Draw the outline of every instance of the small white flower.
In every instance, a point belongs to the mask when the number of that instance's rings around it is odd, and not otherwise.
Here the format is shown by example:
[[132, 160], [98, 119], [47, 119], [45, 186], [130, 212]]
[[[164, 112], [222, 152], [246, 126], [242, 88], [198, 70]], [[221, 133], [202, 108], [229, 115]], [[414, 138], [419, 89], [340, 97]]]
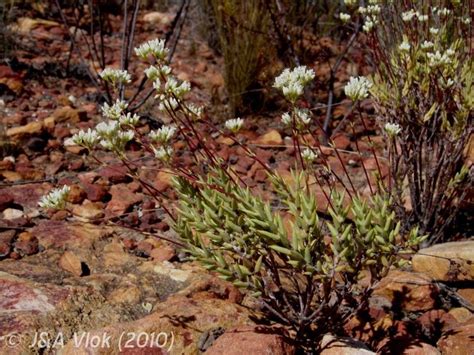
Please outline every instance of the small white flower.
[[186, 107], [191, 113], [194, 117], [197, 120], [201, 118], [203, 111], [203, 107], [200, 107], [195, 105], [191, 103], [189, 104], [187, 104]]
[[100, 72], [99, 75], [103, 80], [112, 83], [113, 85], [118, 84], [126, 84], [131, 82], [131, 75], [125, 70], [116, 69], [110, 68], [106, 68]]
[[110, 122], [100, 122], [95, 128], [96, 131], [100, 138], [106, 138], [115, 136], [118, 132], [120, 127], [118, 123], [119, 122], [112, 121], [108, 121]]
[[438, 81], [442, 87], [448, 88], [454, 85], [455, 83], [455, 82], [452, 78], [448, 78], [447, 80], [442, 77], [440, 77]]
[[368, 97], [368, 90], [372, 87], [372, 83], [368, 79], [364, 77], [351, 77], [348, 83], [344, 88], [344, 91], [347, 97], [354, 101], [357, 101]]
[[151, 66], [145, 70], [145, 74], [149, 80], [155, 81], [155, 80], [159, 79], [160, 73], [160, 72], [158, 68], [154, 66]]
[[304, 88], [299, 82], [292, 82], [282, 88], [283, 95], [293, 102], [297, 100], [298, 96], [299, 97], [303, 94]]
[[190, 83], [186, 81], [184, 81], [180, 84], [178, 84], [178, 82], [175, 78], [171, 77], [166, 81], [164, 88], [165, 92], [172, 94], [180, 98], [190, 91]]
[[437, 51], [433, 53], [427, 53], [427, 56], [429, 60], [429, 65], [432, 67], [437, 67], [451, 64], [452, 62], [452, 58], [451, 58], [455, 53], [453, 50], [449, 49], [443, 54], [439, 51]]
[[99, 141], [99, 137], [96, 131], [89, 128], [86, 132], [82, 130], [76, 134], [72, 136], [72, 140], [76, 145], [83, 146], [90, 150], [91, 150], [96, 146]]
[[434, 47], [434, 43], [430, 41], [426, 41], [426, 39], [422, 44], [421, 42], [421, 47], [423, 50], [427, 50], [432, 48]]
[[159, 78], [156, 78], [153, 82], [153, 88], [158, 91], [161, 91], [161, 82]]
[[450, 48], [446, 50], [445, 54], [450, 57], [454, 56], [456, 52], [451, 48]]
[[406, 41], [402, 42], [399, 46], [399, 50], [403, 52], [409, 52], [411, 48], [410, 42], [409, 44], [407, 41]]
[[137, 125], [140, 119], [140, 116], [136, 114], [126, 113], [128, 114], [122, 115], [119, 119], [119, 123], [122, 125], [126, 125], [133, 126]]
[[465, 17], [463, 18], [462, 19], [462, 23], [466, 25], [470, 25], [472, 21], [470, 17]]
[[359, 1], [357, 0], [344, 0], [344, 4], [347, 6], [352, 6], [356, 5]]
[[396, 123], [386, 123], [384, 127], [384, 129], [389, 137], [393, 138], [397, 136], [401, 131], [401, 126]]
[[162, 144], [168, 143], [174, 135], [176, 131], [176, 127], [172, 126], [162, 126], [162, 127], [155, 131], [150, 132], [149, 136], [152, 141], [161, 143]]
[[172, 71], [171, 67], [170, 67], [167, 65], [162, 65], [160, 68], [160, 73], [165, 76], [166, 76], [170, 75]]
[[408, 22], [412, 20], [416, 15], [417, 17], [418, 12], [414, 11], [416, 10], [411, 9], [411, 10], [402, 13], [402, 19], [404, 22]]
[[111, 150], [117, 152], [122, 152], [125, 148], [126, 144], [134, 138], [134, 132], [129, 130], [130, 131], [117, 131], [107, 136], [104, 136], [104, 139], [99, 142], [105, 149]]
[[294, 102], [303, 94], [304, 88], [310, 81], [314, 79], [315, 75], [314, 71], [311, 69], [307, 69], [306, 66], [300, 66], [291, 70], [287, 68], [278, 76], [275, 78], [274, 87], [281, 90], [286, 98], [291, 101]]
[[295, 116], [296, 118], [297, 124], [301, 125], [302, 124], [306, 125], [310, 123], [311, 122], [311, 118], [309, 110], [306, 109], [296, 108], [294, 112], [295, 112]]
[[351, 17], [351, 15], [347, 13], [340, 13], [339, 16], [340, 20], [344, 22], [346, 22], [350, 21]]
[[444, 17], [445, 17], [451, 14], [451, 10], [450, 10], [446, 8], [443, 8], [438, 10], [438, 15]]
[[154, 57], [157, 61], [164, 61], [169, 51], [165, 46], [165, 42], [163, 39], [159, 40], [160, 39], [155, 39], [144, 43], [139, 46], [140, 47], [135, 48], [135, 53], [141, 58], [145, 60], [150, 56]]
[[301, 153], [302, 158], [308, 163], [312, 163], [313, 162], [317, 159], [318, 155], [317, 153], [316, 153], [312, 150], [308, 148], [305, 148]]
[[281, 121], [284, 125], [288, 126], [291, 126], [292, 122], [291, 115], [287, 112], [282, 115], [282, 117]]
[[418, 15], [418, 19], [420, 22], [424, 22], [428, 21], [428, 15]]
[[164, 95], [159, 95], [160, 102], [158, 108], [159, 110], [164, 112], [168, 110], [171, 111], [172, 111], [178, 108], [179, 104], [177, 100], [173, 97], [167, 97]]
[[367, 13], [367, 8], [362, 6], [361, 5], [358, 9], [358, 12], [363, 15]]
[[373, 31], [372, 30], [375, 26], [375, 22], [369, 19], [367, 20], [366, 20], [363, 26], [363, 31], [368, 33], [369, 32]]
[[433, 27], [429, 29], [430, 34], [435, 35], [437, 35], [439, 33], [439, 29], [435, 28], [433, 28]]
[[236, 118], [234, 119], [230, 119], [225, 122], [225, 127], [231, 131], [231, 132], [236, 133], [241, 129], [244, 123], [244, 120], [240, 118]]
[[128, 104], [124, 101], [117, 99], [115, 103], [112, 105], [108, 105], [106, 102], [101, 108], [102, 114], [106, 117], [113, 120], [118, 120], [122, 114], [124, 110], [128, 107]]
[[167, 146], [163, 147], [164, 146], [157, 148], [154, 147], [152, 148], [156, 158], [164, 162], [168, 162], [170, 160], [173, 153], [173, 149], [171, 147]]
[[70, 192], [70, 187], [65, 184], [62, 188], [58, 188], [53, 190], [48, 194], [42, 197], [39, 203], [39, 207], [45, 209], [63, 209], [65, 206], [67, 198]]
[[376, 15], [380, 14], [381, 10], [381, 7], [377, 4], [378, 5], [369, 5], [367, 8], [367, 13], [372, 15]]

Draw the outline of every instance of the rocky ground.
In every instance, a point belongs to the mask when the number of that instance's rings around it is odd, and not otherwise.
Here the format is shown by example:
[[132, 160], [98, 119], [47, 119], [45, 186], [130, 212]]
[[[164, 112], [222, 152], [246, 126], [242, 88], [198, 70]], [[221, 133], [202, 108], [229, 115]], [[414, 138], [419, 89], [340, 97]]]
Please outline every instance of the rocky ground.
[[[58, 79], [51, 70], [65, 52], [66, 31], [57, 23], [24, 18], [17, 21], [24, 46], [19, 51], [20, 62], [13, 65], [0, 65], [0, 123], [5, 129], [0, 167], [0, 354], [46, 353], [71, 354], [244, 354], [292, 354], [296, 349], [286, 340], [284, 330], [262, 323], [252, 301], [235, 288], [191, 263], [183, 263], [167, 218], [163, 212], [145, 192], [112, 157], [104, 155], [100, 158], [110, 163], [106, 168], [86, 159], [79, 147], [63, 145], [78, 129], [92, 127], [100, 120], [96, 89], [87, 81], [72, 77]], [[352, 339], [325, 337], [323, 354], [369, 354], [375, 351], [382, 354], [472, 354], [474, 330], [474, 240], [442, 244], [422, 250], [414, 257], [412, 267], [405, 270], [394, 270], [380, 283], [371, 301], [370, 322], [355, 316], [345, 326]], [[179, 44], [173, 65], [180, 78], [192, 82], [194, 102], [224, 108], [225, 98], [222, 76], [219, 71], [223, 61], [187, 28]], [[262, 159], [283, 174], [288, 174], [293, 152], [288, 133], [282, 132], [275, 117], [248, 117], [249, 127], [243, 134]], [[266, 194], [266, 174], [225, 137], [215, 136], [215, 143], [221, 156], [243, 175], [249, 185]], [[336, 146], [343, 150], [343, 160], [352, 175], [361, 176], [360, 161], [370, 170], [377, 169], [372, 157], [355, 154], [355, 138], [366, 151], [366, 137], [352, 137], [344, 133], [335, 138]], [[68, 210], [46, 215], [38, 209], [38, 199], [56, 185], [71, 185]], [[142, 13], [139, 20], [138, 42], [164, 34], [174, 14]], [[146, 159], [131, 147], [130, 155], [145, 167], [143, 176], [172, 200], [174, 195], [170, 185], [170, 174], [165, 171], [155, 172], [155, 162]], [[340, 164], [330, 149], [325, 149], [333, 169], [340, 169]], [[342, 83], [349, 77], [350, 69], [344, 66], [338, 78]], [[319, 76], [326, 76], [325, 66], [314, 67]], [[342, 105], [334, 115], [341, 117], [345, 109]], [[183, 142], [175, 142], [175, 149], [183, 149]], [[151, 127], [145, 122], [141, 128], [145, 133]], [[375, 143], [382, 143], [381, 137], [373, 136]], [[383, 171], [387, 174], [386, 163], [381, 160]], [[224, 121], [217, 113], [215, 122]], [[90, 339], [103, 340], [99, 345]], [[358, 187], [367, 188], [361, 180]]]

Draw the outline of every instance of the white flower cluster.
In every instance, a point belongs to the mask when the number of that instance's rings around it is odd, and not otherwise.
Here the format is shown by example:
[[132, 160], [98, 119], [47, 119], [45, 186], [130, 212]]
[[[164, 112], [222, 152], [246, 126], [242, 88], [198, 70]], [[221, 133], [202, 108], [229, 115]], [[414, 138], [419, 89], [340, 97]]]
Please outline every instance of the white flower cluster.
[[139, 47], [135, 48], [136, 55], [145, 60], [152, 56], [156, 61], [161, 61], [165, 60], [167, 55], [169, 51], [165, 46], [165, 41], [162, 39], [154, 39], [140, 45]]
[[156, 158], [164, 162], [166, 162], [170, 161], [171, 157], [172, 157], [173, 151], [172, 147], [168, 146], [162, 146], [158, 148], [152, 147], [154, 153]]
[[242, 127], [244, 123], [244, 120], [240, 118], [236, 118], [234, 119], [230, 119], [225, 122], [225, 127], [233, 133], [237, 133]]
[[[307, 125], [311, 122], [311, 116], [309, 110], [300, 108], [295, 108], [293, 112], [295, 123], [296, 128], [301, 128]], [[293, 119], [291, 114], [287, 112], [282, 115], [282, 119], [281, 120], [284, 125], [292, 127], [293, 123]]]
[[429, 17], [429, 16], [425, 14], [425, 15], [422, 14], [418, 11], [414, 11], [416, 10], [412, 9], [408, 11], [402, 13], [402, 20], [405, 22], [409, 22], [413, 20], [414, 19], [418, 19], [419, 22], [424, 22], [428, 21]]
[[367, 78], [363, 77], [351, 77], [349, 81], [344, 88], [344, 91], [347, 97], [354, 101], [357, 101], [368, 97], [369, 91], [372, 86], [372, 84]]
[[195, 105], [191, 103], [190, 103], [186, 105], [187, 110], [192, 114], [195, 120], [199, 120], [202, 116], [203, 110], [203, 108]]
[[398, 47], [400, 51], [405, 52], [409, 52], [411, 48], [411, 47], [410, 43], [406, 40], [405, 40], [398, 46], [400, 47]]
[[139, 123], [140, 117], [140, 116], [136, 114], [126, 113], [127, 114], [122, 114], [119, 119], [119, 123], [122, 125], [127, 126], [135, 126]]
[[106, 149], [111, 150], [117, 152], [122, 152], [125, 148], [126, 144], [131, 141], [134, 137], [134, 132], [130, 130], [123, 130], [119, 122], [110, 121], [108, 122], [102, 122], [97, 125], [95, 129], [97, 133], [101, 139], [100, 144]]
[[100, 138], [95, 130], [91, 130], [90, 128], [86, 131], [82, 130], [76, 134], [72, 136], [71, 140], [72, 138], [73, 143], [79, 146], [83, 146], [89, 150], [93, 150], [100, 140]]
[[401, 126], [396, 123], [386, 123], [384, 127], [384, 129], [388, 136], [392, 138], [396, 137], [401, 131]]
[[363, 31], [366, 32], [371, 32], [374, 28], [379, 22], [379, 16], [381, 12], [381, 8], [377, 1], [369, 1], [369, 6], [365, 7], [362, 6], [358, 8], [358, 12], [362, 15], [364, 16], [364, 20]]
[[107, 104], [109, 103], [104, 103], [104, 104], [101, 108], [102, 113], [106, 118], [114, 120], [118, 120], [121, 116], [128, 106], [128, 104], [124, 101], [117, 99], [115, 103], [111, 105]]
[[454, 61], [455, 51], [452, 49], [448, 49], [443, 53], [442, 54], [439, 50], [433, 53], [428, 53], [426, 54], [429, 61], [428, 64], [432, 67], [437, 67], [450, 66]]
[[433, 48], [434, 47], [434, 43], [430, 41], [426, 41], [425, 39], [425, 41], [421, 43], [421, 48], [424, 50], [429, 50]]
[[39, 203], [39, 207], [45, 209], [63, 209], [65, 206], [67, 198], [70, 192], [70, 187], [65, 184], [62, 188], [58, 188], [53, 190], [49, 193], [41, 198]]
[[300, 66], [291, 70], [287, 68], [276, 78], [273, 86], [276, 88], [281, 90], [283, 94], [289, 101], [294, 102], [302, 95], [304, 90], [304, 86], [314, 79], [315, 75], [314, 71], [311, 69], [307, 69], [306, 66]]
[[164, 86], [164, 89], [166, 93], [171, 94], [179, 98], [181, 98], [187, 93], [190, 91], [190, 83], [186, 81], [184, 81], [179, 84], [177, 80], [173, 77], [169, 77]]
[[125, 70], [116, 69], [110, 68], [106, 68], [100, 72], [99, 75], [103, 80], [110, 83], [114, 85], [121, 84], [127, 84], [131, 82], [131, 75]]
[[345, 23], [350, 21], [351, 17], [351, 15], [347, 13], [340, 13], [339, 16], [340, 20], [344, 22]]
[[163, 126], [156, 131], [152, 131], [149, 133], [149, 137], [152, 141], [157, 142], [163, 144], [168, 144], [171, 139], [174, 135], [177, 129], [173, 126]]
[[316, 153], [312, 150], [308, 148], [305, 148], [301, 153], [301, 155], [305, 162], [309, 164], [310, 163], [314, 162], [317, 159], [318, 155], [317, 153]]

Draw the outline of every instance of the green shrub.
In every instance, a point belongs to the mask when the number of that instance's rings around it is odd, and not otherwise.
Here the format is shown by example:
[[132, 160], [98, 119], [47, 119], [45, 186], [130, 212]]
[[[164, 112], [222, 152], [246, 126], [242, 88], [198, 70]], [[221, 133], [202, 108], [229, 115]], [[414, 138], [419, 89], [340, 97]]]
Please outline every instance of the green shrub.
[[[313, 191], [306, 186], [304, 173], [294, 173], [295, 185], [291, 186], [278, 176], [272, 177], [273, 186], [284, 211], [291, 216], [286, 227], [280, 211], [274, 211], [270, 202], [258, 197], [249, 189], [235, 184], [221, 171], [216, 171], [205, 180], [193, 185], [186, 179], [178, 179], [179, 204], [175, 229], [186, 244], [191, 258], [200, 262], [209, 270], [218, 272], [223, 279], [233, 282], [236, 286], [251, 291], [274, 320], [289, 326], [295, 331], [295, 338], [300, 341], [311, 340], [317, 344], [317, 334], [321, 336], [328, 332], [340, 333], [345, 319], [367, 305], [368, 298], [374, 285], [388, 270], [390, 266], [402, 262], [397, 255], [403, 250], [417, 245], [421, 240], [414, 228], [406, 240], [399, 236], [400, 226], [386, 196], [377, 195], [367, 202], [355, 196], [346, 207], [343, 195], [333, 194], [329, 210], [330, 220], [325, 220], [320, 217], [317, 209], [318, 201]], [[370, 282], [365, 286], [357, 282], [366, 275], [367, 270]]]
[[[357, 311], [365, 309], [374, 286], [387, 272], [391, 266], [403, 264], [399, 254], [415, 247], [423, 240], [414, 228], [408, 233], [401, 233], [401, 225], [391, 207], [390, 197], [380, 188], [379, 194], [374, 188], [372, 198], [362, 198], [345, 172], [351, 188], [332, 170], [321, 151], [322, 169], [316, 169], [317, 150], [303, 137], [314, 132], [311, 111], [298, 107], [305, 88], [315, 77], [315, 72], [303, 66], [285, 70], [275, 79], [274, 87], [280, 90], [290, 105], [290, 112], [282, 114], [282, 123], [291, 129], [295, 155], [295, 171], [290, 182], [279, 176], [253, 152], [237, 134], [246, 122], [240, 118], [227, 120], [221, 129], [204, 120], [198, 121], [200, 109], [186, 103], [185, 96], [190, 91], [190, 83], [177, 80], [168, 64], [164, 40], [152, 40], [135, 48], [135, 54], [150, 64], [145, 73], [160, 103], [159, 108], [174, 124], [147, 133], [137, 128], [140, 123], [139, 114], [128, 112], [127, 103], [119, 99], [120, 87], [130, 84], [131, 76], [126, 70], [106, 68], [100, 75], [110, 86], [117, 99], [113, 104], [104, 103], [101, 111], [108, 120], [87, 131], [80, 131], [71, 138], [72, 142], [88, 149], [91, 154], [99, 147], [113, 152], [129, 171], [158, 202], [168, 214], [179, 237], [179, 243], [191, 258], [252, 294], [261, 304], [272, 320], [290, 328], [293, 339], [303, 347], [314, 349], [325, 332], [342, 333], [344, 322]], [[249, 157], [266, 170], [274, 192], [274, 201], [265, 200], [245, 184], [241, 176], [219, 157], [204, 130], [216, 132], [232, 140]], [[144, 152], [149, 152], [176, 176], [176, 187], [179, 198], [173, 210], [160, 192], [140, 174], [140, 164], [128, 158], [127, 145], [132, 141], [142, 146]], [[344, 90], [355, 103], [367, 97], [371, 84], [366, 78], [352, 78]], [[41, 200], [41, 208], [65, 208], [66, 187], [52, 192]], [[173, 151], [175, 136], [180, 137], [191, 151], [194, 164], [183, 165]], [[318, 183], [326, 198], [318, 201], [313, 179]], [[332, 181], [323, 187], [321, 174], [333, 174]], [[318, 206], [328, 204], [327, 214], [319, 214]], [[350, 196], [349, 201], [345, 199], [341, 189]], [[368, 282], [359, 282], [366, 275]], [[276, 202], [282, 209], [274, 208]]]

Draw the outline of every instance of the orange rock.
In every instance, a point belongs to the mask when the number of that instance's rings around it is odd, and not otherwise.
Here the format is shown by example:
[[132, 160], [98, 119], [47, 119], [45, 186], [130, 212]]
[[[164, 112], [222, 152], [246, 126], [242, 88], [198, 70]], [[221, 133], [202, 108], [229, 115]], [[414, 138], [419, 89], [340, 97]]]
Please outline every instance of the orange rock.
[[254, 143], [264, 145], [280, 145], [284, 142], [280, 134], [277, 130], [273, 129], [257, 138]]

